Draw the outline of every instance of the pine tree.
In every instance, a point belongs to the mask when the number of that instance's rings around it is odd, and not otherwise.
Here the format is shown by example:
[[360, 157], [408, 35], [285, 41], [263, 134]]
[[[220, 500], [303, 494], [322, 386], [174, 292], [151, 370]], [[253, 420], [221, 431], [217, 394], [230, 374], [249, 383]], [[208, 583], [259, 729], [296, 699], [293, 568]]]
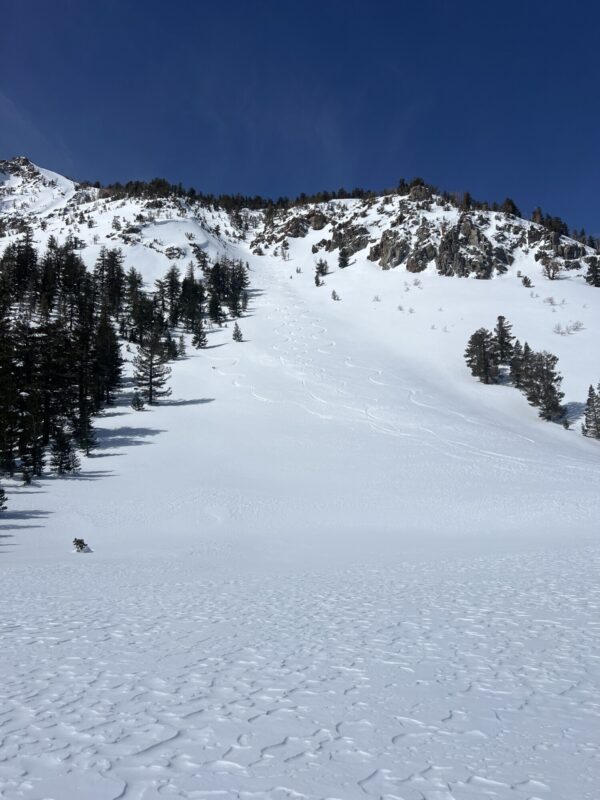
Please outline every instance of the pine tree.
[[560, 416], [563, 410], [560, 404], [564, 396], [560, 389], [562, 378], [556, 368], [559, 359], [549, 352], [543, 351], [535, 354], [531, 360], [531, 367], [528, 371], [525, 393], [530, 404], [538, 407], [540, 417], [545, 420], [550, 421]]
[[517, 338], [513, 345], [513, 349], [510, 361], [510, 377], [513, 383], [516, 388], [521, 388], [523, 361], [523, 348], [519, 340]]
[[92, 449], [97, 446], [97, 440], [92, 421], [88, 413], [83, 413], [75, 423], [73, 433], [74, 438], [79, 448], [84, 451], [88, 457]]
[[5, 491], [0, 485], [0, 512], [2, 512], [6, 510], [7, 506], [7, 496]]
[[496, 360], [500, 364], [509, 364], [513, 351], [513, 342], [515, 337], [511, 334], [512, 326], [507, 321], [504, 316], [500, 315], [497, 319], [497, 323], [494, 332], [494, 339], [493, 343]]
[[96, 331], [93, 373], [94, 389], [94, 397], [97, 405], [104, 403], [108, 404], [112, 401], [114, 392], [120, 382], [123, 362], [120, 352], [120, 346], [117, 335], [110, 321], [107, 309], [103, 309], [99, 323]]
[[177, 351], [177, 357], [181, 359], [185, 358], [186, 354], [186, 350], [184, 336], [180, 335], [178, 343]]
[[202, 319], [198, 319], [195, 323], [193, 329], [192, 346], [197, 349], [201, 349], [207, 346], [207, 337], [204, 328], [203, 324]]
[[476, 331], [470, 338], [465, 353], [465, 358], [473, 376], [477, 377], [482, 382], [487, 384], [496, 382], [498, 372], [498, 368], [494, 350], [494, 339], [491, 332], [483, 328]]
[[588, 263], [588, 270], [585, 279], [588, 284], [594, 287], [600, 287], [600, 256], [591, 256], [587, 259]]
[[75, 450], [71, 437], [67, 434], [63, 428], [57, 428], [51, 444], [51, 467], [60, 475], [67, 473], [77, 472], [80, 467], [80, 462]]
[[165, 363], [165, 348], [157, 335], [153, 334], [144, 342], [139, 345], [138, 352], [133, 361], [135, 372], [135, 384], [141, 395], [150, 405], [154, 405], [159, 398], [171, 395], [171, 388], [165, 388], [172, 371]]
[[240, 328], [237, 322], [236, 322], [234, 326], [233, 335], [232, 337], [234, 341], [238, 342], [242, 342], [243, 340], [243, 336]]
[[343, 269], [349, 266], [349, 255], [347, 249], [344, 247], [340, 247], [338, 258], [338, 268]]
[[582, 425], [582, 434], [591, 438], [600, 439], [600, 383], [596, 391], [591, 384], [589, 388], [588, 396], [585, 407], [584, 423]]
[[322, 277], [326, 276], [328, 273], [328, 264], [326, 260], [321, 258], [316, 262], [316, 266], [315, 268], [316, 274]]

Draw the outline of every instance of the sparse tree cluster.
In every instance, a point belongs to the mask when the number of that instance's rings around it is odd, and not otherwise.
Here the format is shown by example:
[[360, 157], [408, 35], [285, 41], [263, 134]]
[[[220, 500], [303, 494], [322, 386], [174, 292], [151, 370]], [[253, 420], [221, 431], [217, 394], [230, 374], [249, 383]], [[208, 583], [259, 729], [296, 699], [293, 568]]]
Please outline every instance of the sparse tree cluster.
[[493, 332], [482, 328], [478, 330], [470, 337], [465, 354], [465, 358], [472, 374], [484, 383], [498, 383], [502, 374], [502, 367], [508, 375], [514, 386], [522, 391], [530, 404], [538, 408], [540, 418], [550, 421], [559, 419], [565, 412], [561, 404], [564, 395], [560, 389], [562, 378], [557, 369], [558, 357], [545, 351], [535, 353], [526, 342], [523, 346], [512, 334], [512, 327], [503, 316], [499, 316]]

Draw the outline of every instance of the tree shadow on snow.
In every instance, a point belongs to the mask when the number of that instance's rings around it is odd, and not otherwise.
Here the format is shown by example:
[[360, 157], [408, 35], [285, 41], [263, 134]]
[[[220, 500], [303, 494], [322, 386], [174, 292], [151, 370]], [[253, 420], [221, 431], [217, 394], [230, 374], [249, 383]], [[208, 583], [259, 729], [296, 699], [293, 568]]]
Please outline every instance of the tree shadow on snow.
[[[29, 524], [29, 521], [42, 520], [49, 516], [49, 511], [27, 509], [29, 510], [8, 510], [2, 513], [2, 518], [0, 521], [0, 538], [5, 538], [12, 535], [3, 532], [13, 530], [15, 531], [43, 527], [43, 525], [33, 524]], [[13, 497], [18, 497], [18, 493], [14, 492]], [[10, 523], [14, 522], [16, 524], [6, 524], [6, 521]], [[17, 524], [22, 522], [26, 524]]]
[[200, 399], [178, 400], [167, 400], [161, 401], [160, 405], [163, 406], [173, 407], [176, 406], [188, 406], [208, 404], [209, 403], [214, 402], [214, 398], [198, 398]]
[[[97, 451], [133, 446], [145, 445], [150, 443], [147, 439], [164, 432], [162, 429], [155, 428], [123, 426], [116, 428], [96, 428], [97, 440]], [[90, 457], [98, 457], [99, 453], [92, 453]]]

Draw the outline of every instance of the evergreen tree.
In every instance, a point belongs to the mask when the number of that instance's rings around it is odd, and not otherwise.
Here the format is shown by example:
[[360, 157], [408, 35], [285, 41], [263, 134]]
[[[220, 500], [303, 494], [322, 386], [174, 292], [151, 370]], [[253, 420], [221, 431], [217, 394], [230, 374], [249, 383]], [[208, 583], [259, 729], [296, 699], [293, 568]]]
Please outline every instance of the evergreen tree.
[[326, 260], [321, 258], [316, 262], [316, 266], [315, 268], [316, 274], [322, 277], [326, 276], [328, 273], [328, 264]]
[[585, 409], [584, 423], [582, 425], [582, 434], [591, 438], [600, 439], [600, 383], [596, 391], [592, 385], [590, 385], [587, 399]]
[[135, 411], [140, 411], [144, 409], [144, 403], [142, 398], [139, 393], [135, 391], [131, 402], [131, 406]]
[[151, 405], [155, 404], [160, 397], [168, 397], [172, 389], [165, 387], [172, 371], [165, 363], [165, 349], [159, 337], [155, 334], [148, 337], [146, 341], [139, 345], [138, 352], [133, 361], [135, 372], [135, 384], [142, 397]]
[[71, 437], [67, 434], [63, 428], [57, 428], [51, 444], [51, 466], [59, 475], [76, 472], [80, 469], [80, 462], [75, 450]]
[[493, 343], [495, 356], [498, 363], [505, 364], [510, 363], [513, 351], [513, 342], [515, 337], [511, 333], [512, 327], [507, 321], [504, 316], [500, 315], [497, 319], [497, 323], [494, 332], [494, 341]]
[[120, 382], [123, 362], [120, 351], [120, 346], [116, 332], [110, 320], [107, 310], [105, 309], [102, 314], [96, 330], [94, 353], [93, 376], [95, 401], [98, 406], [103, 403], [110, 404], [116, 389]]
[[225, 319], [225, 315], [221, 307], [221, 303], [218, 294], [211, 293], [208, 305], [208, 313], [209, 317], [212, 322], [221, 326]]
[[519, 340], [517, 338], [513, 345], [511, 358], [510, 359], [510, 376], [513, 383], [516, 388], [521, 388], [523, 364], [523, 348]]
[[344, 247], [340, 247], [338, 258], [338, 266], [341, 270], [349, 266], [349, 260], [350, 258], [347, 249]]
[[201, 317], [194, 323], [192, 342], [192, 346], [197, 349], [201, 349], [207, 346], [207, 338], [206, 333], [204, 329], [203, 323]]
[[539, 409], [539, 416], [548, 421], [555, 419], [562, 413], [561, 401], [565, 395], [559, 390], [562, 379], [556, 368], [558, 361], [557, 356], [545, 351], [535, 353], [531, 361], [531, 367], [526, 386], [526, 394], [528, 401]]
[[494, 339], [491, 332], [483, 328], [476, 331], [470, 338], [465, 353], [465, 358], [473, 376], [477, 377], [482, 382], [487, 384], [496, 382], [498, 372], [498, 368], [495, 354]]
[[7, 496], [5, 491], [0, 485], [0, 512], [2, 512], [6, 510], [7, 506]]
[[585, 279], [588, 284], [596, 288], [600, 287], [600, 256], [590, 256], [588, 259], [588, 270]]
[[177, 351], [177, 357], [181, 359], [185, 358], [186, 354], [186, 350], [184, 336], [180, 335], [178, 342]]
[[242, 342], [243, 340], [243, 336], [240, 328], [237, 322], [236, 322], [234, 326], [233, 335], [232, 337], [234, 341], [238, 342]]

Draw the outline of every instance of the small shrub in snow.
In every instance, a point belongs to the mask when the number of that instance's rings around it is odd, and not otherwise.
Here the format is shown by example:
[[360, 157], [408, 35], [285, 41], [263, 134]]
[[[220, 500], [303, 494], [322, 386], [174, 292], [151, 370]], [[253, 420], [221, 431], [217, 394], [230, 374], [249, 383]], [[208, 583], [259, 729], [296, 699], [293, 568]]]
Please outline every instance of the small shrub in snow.
[[234, 326], [233, 334], [232, 337], [234, 341], [238, 342], [242, 342], [243, 340], [243, 336], [240, 328], [237, 322], [236, 322]]
[[144, 409], [144, 402], [142, 398], [139, 393], [135, 391], [131, 402], [131, 406], [135, 411], [140, 411]]
[[331, 296], [332, 300], [336, 301], [340, 301], [341, 298], [340, 297], [335, 290], [332, 290]]
[[91, 548], [86, 543], [83, 538], [77, 538], [77, 537], [73, 539], [73, 545], [75, 552], [80, 552], [87, 553], [92, 552]]
[[377, 302], [377, 303], [381, 302], [381, 299], [379, 295], [375, 295], [373, 298], [373, 302]]

